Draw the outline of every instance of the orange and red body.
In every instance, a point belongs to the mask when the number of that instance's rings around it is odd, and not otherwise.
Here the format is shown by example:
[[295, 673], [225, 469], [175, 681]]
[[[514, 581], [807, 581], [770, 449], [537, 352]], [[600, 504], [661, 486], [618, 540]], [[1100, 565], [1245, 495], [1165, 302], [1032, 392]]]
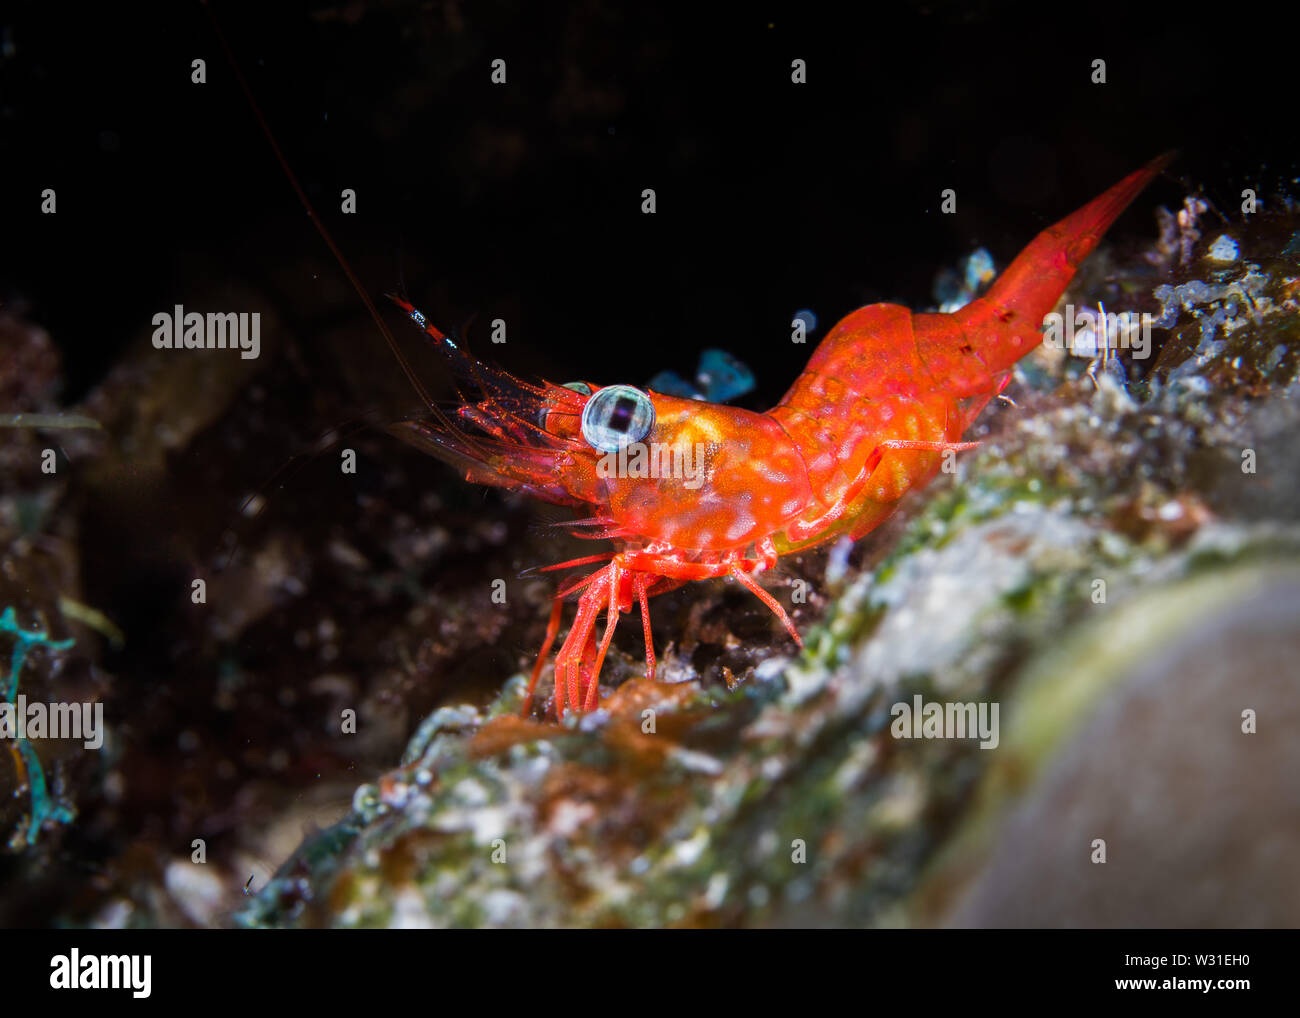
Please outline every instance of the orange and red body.
[[[529, 686], [529, 702], [560, 624], [564, 598], [579, 591], [577, 615], [556, 660], [555, 713], [595, 707], [600, 669], [620, 613], [641, 607], [650, 677], [655, 663], [645, 600], [688, 581], [730, 575], [758, 595], [800, 639], [783, 609], [752, 578], [783, 555], [842, 536], [861, 537], [887, 518], [906, 492], [932, 479], [946, 451], [970, 447], [961, 438], [987, 403], [1006, 385], [1012, 366], [1039, 344], [1043, 321], [1107, 228], [1168, 161], [1163, 157], [1128, 176], [1083, 208], [1042, 233], [1004, 270], [987, 294], [954, 313], [916, 314], [897, 304], [874, 304], [850, 313], [819, 343], [805, 370], [774, 409], [762, 413], [618, 386], [605, 394], [594, 384], [530, 384], [476, 362], [404, 300], [398, 302], [448, 357], [467, 397], [454, 422], [442, 414], [396, 424], [394, 432], [461, 469], [467, 480], [525, 491], [543, 500], [586, 509], [589, 515], [575, 524], [585, 536], [612, 541], [615, 551], [564, 565], [608, 560], [602, 568], [557, 593], [547, 637]], [[602, 610], [608, 619], [598, 646], [595, 626]], [[600, 398], [600, 420], [587, 404]], [[611, 434], [620, 452], [608, 449]]]

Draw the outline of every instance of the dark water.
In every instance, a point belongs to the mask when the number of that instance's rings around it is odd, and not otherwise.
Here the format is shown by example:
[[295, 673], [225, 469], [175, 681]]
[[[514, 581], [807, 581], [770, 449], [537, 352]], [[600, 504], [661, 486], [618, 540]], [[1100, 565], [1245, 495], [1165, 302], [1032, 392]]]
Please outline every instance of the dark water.
[[[984, 243], [1004, 262], [1032, 235], [1163, 149], [1182, 151], [1170, 175], [1233, 207], [1246, 185], [1266, 193], [1296, 173], [1287, 34], [1267, 11], [1252, 7], [1239, 38], [1219, 35], [1189, 9], [1110, 4], [1052, 8], [1018, 3], [876, 5], [831, 18], [766, 3], [727, 18], [638, 4], [308, 4], [301, 9], [217, 3], [213, 6], [286, 155], [373, 294], [405, 286], [416, 304], [446, 326], [503, 315], [518, 326], [500, 358], [516, 370], [639, 382], [665, 366], [689, 372], [701, 343], [713, 342], [760, 366], [757, 405], [775, 400], [801, 366], [805, 352], [784, 341], [792, 311], [813, 307], [824, 327], [871, 299], [925, 303], [936, 267]], [[69, 353], [69, 395], [91, 387], [142, 320], [193, 291], [196, 275], [263, 280], [290, 266], [282, 311], [304, 329], [358, 308], [274, 164], [199, 4], [164, 4], [147, 14], [26, 4], [4, 18], [12, 55], [0, 62], [6, 237], [0, 257], [4, 293], [24, 296]], [[60, 189], [57, 222], [38, 215], [35, 194], [48, 185]], [[356, 342], [373, 346], [373, 371], [385, 371], [374, 332], [358, 320]], [[958, 215], [938, 215], [938, 194], [949, 186], [958, 192]], [[338, 215], [341, 188], [357, 189], [359, 214]], [[208, 85], [189, 84], [192, 59], [207, 59]], [[639, 214], [643, 187], [657, 190], [658, 214]], [[791, 59], [807, 60], [807, 85], [791, 85]], [[507, 85], [491, 85], [490, 62], [506, 60]], [[1106, 60], [1106, 85], [1090, 83], [1092, 60]], [[1169, 179], [1158, 196], [1176, 205], [1183, 192]]]

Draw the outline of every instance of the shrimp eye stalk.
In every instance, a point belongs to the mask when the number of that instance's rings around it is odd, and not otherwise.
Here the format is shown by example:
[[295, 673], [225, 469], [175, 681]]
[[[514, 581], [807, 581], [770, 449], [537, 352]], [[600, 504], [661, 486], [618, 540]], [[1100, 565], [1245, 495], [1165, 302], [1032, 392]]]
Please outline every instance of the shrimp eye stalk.
[[[564, 383], [562, 387], [586, 396], [590, 396], [592, 391], [590, 386], [586, 382], [578, 381]], [[553, 409], [549, 406], [543, 406], [538, 412], [538, 423], [543, 430], [547, 430], [547, 420]]]

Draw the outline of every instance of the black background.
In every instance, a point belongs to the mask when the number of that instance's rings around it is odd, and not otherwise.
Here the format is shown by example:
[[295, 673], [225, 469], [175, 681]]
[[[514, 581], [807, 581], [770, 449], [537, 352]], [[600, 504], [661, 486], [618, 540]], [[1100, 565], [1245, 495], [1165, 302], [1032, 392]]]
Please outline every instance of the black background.
[[[972, 998], [1038, 1003], [1067, 996], [1072, 1002], [1172, 1001], [1179, 1007], [1256, 1010], [1286, 1001], [1288, 960], [1295, 941], [1294, 931], [938, 931], [858, 930], [849, 934], [812, 931], [733, 934], [700, 930], [683, 936], [734, 978], [725, 993], [730, 1004], [758, 1009], [778, 1001], [792, 1008], [807, 1006], [813, 977], [818, 995], [870, 995], [872, 1004], [905, 1007], [922, 995], [927, 1003], [968, 1004]], [[545, 933], [497, 932], [490, 948], [452, 932], [375, 932], [363, 938], [339, 932], [263, 933], [255, 940], [205, 930], [179, 936], [140, 931], [43, 932], [25, 935], [11, 950], [10, 999], [14, 1005], [117, 1000], [132, 1008], [189, 1003], [197, 997], [238, 1008], [263, 986], [289, 997], [298, 1007], [374, 1008], [374, 981], [348, 977], [360, 959], [403, 973], [428, 970], [432, 977], [424, 982], [436, 994], [452, 979], [500, 1007], [523, 1010], [536, 1005], [538, 991], [528, 978], [501, 979], [502, 954], [510, 965], [560, 947], [553, 935], [595, 954], [614, 945], [650, 952], [664, 944], [648, 932], [569, 931]], [[81, 954], [151, 954], [152, 994], [146, 1002], [123, 990], [69, 992], [49, 990], [50, 959], [75, 947]], [[632, 980], [651, 978], [665, 994], [684, 995], [681, 973], [648, 974], [641, 965], [616, 960], [581, 975], [581, 990], [596, 999], [621, 1000]], [[1249, 979], [1250, 989], [1182, 990], [1116, 990], [1117, 979]], [[1231, 965], [1150, 968], [1125, 962], [1128, 957], [1169, 957], [1178, 951], [1239, 958]], [[756, 949], [778, 953], [784, 963], [757, 977], [739, 977]], [[861, 957], [866, 953], [873, 961], [864, 979]]]
[[[1192, 10], [1004, 3], [891, 5], [818, 16], [766, 4], [724, 14], [650, 5], [473, 3], [217, 4], [212, 5], [288, 158], [372, 295], [400, 288], [444, 327], [501, 316], [512, 324], [508, 346], [489, 348], [494, 359], [519, 373], [641, 383], [662, 367], [689, 374], [700, 346], [720, 344], [751, 364], [761, 380], [756, 404], [771, 404], [800, 369], [808, 349], [788, 342], [791, 312], [810, 306], [825, 328], [855, 306], [880, 298], [925, 305], [935, 270], [985, 243], [1003, 263], [1037, 232], [1166, 147], [1182, 155], [1153, 195], [1174, 207], [1193, 185], [1232, 212], [1245, 185], [1267, 194], [1296, 175], [1292, 75], [1295, 15], [1251, 5], [1208, 20]], [[0, 174], [4, 174], [0, 298], [23, 301], [65, 350], [69, 400], [89, 389], [129, 341], [141, 342], [153, 313], [197, 296], [202, 281], [238, 279], [263, 286], [300, 337], [356, 315], [356, 343], [372, 345], [371, 378], [355, 377], [361, 407], [401, 377], [277, 168], [199, 4], [78, 7], [30, 3], [4, 16], [0, 69]], [[937, 195], [946, 186], [958, 191], [958, 216], [939, 215]], [[359, 215], [338, 214], [341, 188], [358, 190]], [[41, 188], [58, 189], [58, 215], [39, 214]], [[1154, 230], [1147, 210], [1119, 227], [1146, 236]], [[639, 213], [641, 188], [657, 189], [658, 215]], [[790, 60], [808, 60], [808, 85], [790, 84]], [[508, 85], [491, 85], [489, 63], [507, 60]], [[190, 60], [206, 59], [208, 84], [190, 83]], [[1108, 83], [1092, 85], [1090, 62], [1106, 59]], [[469, 334], [480, 353], [487, 334]]]

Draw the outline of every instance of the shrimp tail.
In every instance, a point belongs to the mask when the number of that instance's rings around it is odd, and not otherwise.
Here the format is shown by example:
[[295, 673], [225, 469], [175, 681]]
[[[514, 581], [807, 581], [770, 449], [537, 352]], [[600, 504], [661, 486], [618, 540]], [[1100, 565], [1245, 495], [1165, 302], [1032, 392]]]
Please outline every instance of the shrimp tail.
[[[948, 338], [949, 349], [969, 345], [992, 376], [1006, 371], [1039, 343], [1044, 317], [1053, 310], [1082, 262], [1091, 254], [1106, 231], [1140, 192], [1169, 164], [1175, 153], [1169, 151], [1132, 173], [1080, 209], [1040, 233], [1001, 274], [987, 294], [947, 317], [960, 336]], [[916, 316], [921, 319], [939, 316]]]

